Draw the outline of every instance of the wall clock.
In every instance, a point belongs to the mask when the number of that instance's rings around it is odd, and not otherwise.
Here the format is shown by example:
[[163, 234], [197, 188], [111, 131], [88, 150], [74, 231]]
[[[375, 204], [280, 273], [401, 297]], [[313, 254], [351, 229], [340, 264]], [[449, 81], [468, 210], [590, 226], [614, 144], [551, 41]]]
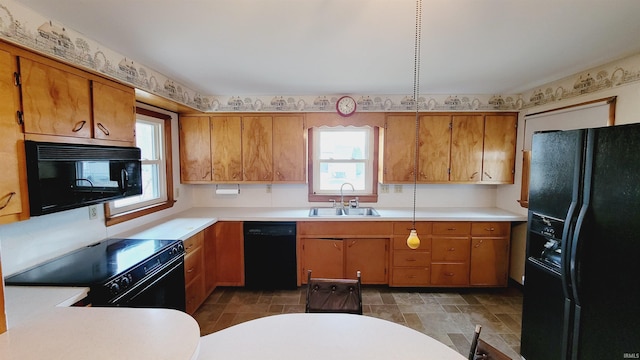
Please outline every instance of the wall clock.
[[355, 113], [356, 109], [356, 100], [349, 96], [341, 96], [343, 97], [339, 98], [336, 104], [336, 109], [339, 115], [344, 116], [344, 117], [349, 116]]

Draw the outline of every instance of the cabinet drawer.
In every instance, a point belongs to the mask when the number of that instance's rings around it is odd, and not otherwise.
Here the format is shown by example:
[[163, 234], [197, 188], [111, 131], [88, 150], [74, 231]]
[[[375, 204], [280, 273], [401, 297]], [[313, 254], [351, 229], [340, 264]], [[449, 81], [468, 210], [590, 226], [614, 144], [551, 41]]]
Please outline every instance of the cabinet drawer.
[[431, 285], [468, 285], [469, 281], [469, 267], [468, 263], [439, 264], [433, 263], [431, 267]]
[[186, 309], [187, 314], [193, 314], [205, 299], [205, 293], [204, 278], [201, 276], [197, 276], [191, 283], [187, 283], [185, 290], [186, 296], [185, 295]]
[[184, 267], [185, 275], [185, 284], [189, 283], [197, 276], [203, 273], [203, 263], [202, 248], [197, 248], [185, 257]]
[[471, 232], [472, 236], [507, 236], [510, 232], [510, 222], [473, 222], [471, 228]]
[[184, 244], [185, 251], [187, 255], [193, 251], [197, 248], [202, 246], [204, 241], [204, 232], [202, 231], [200, 232], [185, 240], [184, 240], [183, 244]]
[[[418, 231], [418, 235], [420, 239], [420, 246], [416, 249], [412, 251], [431, 251], [431, 235], [423, 234]], [[406, 241], [409, 234], [402, 236], [394, 236], [392, 240], [393, 244], [393, 248], [397, 250], [409, 250]]]
[[393, 255], [393, 266], [395, 267], [400, 266], [404, 267], [427, 266], [430, 264], [430, 252], [404, 251], [395, 251]]
[[[404, 235], [408, 236], [410, 231], [412, 227], [412, 222], [393, 222], [393, 235]], [[415, 227], [419, 236], [427, 235], [431, 234], [432, 230], [432, 222], [416, 222]]]
[[430, 271], [429, 267], [424, 267], [422, 268], [394, 268], [391, 283], [392, 286], [424, 286], [429, 285], [430, 281]]
[[471, 224], [470, 222], [434, 222], [432, 232], [435, 235], [466, 235], [470, 234]]
[[432, 261], [467, 261], [470, 257], [470, 238], [435, 238], [432, 242]]

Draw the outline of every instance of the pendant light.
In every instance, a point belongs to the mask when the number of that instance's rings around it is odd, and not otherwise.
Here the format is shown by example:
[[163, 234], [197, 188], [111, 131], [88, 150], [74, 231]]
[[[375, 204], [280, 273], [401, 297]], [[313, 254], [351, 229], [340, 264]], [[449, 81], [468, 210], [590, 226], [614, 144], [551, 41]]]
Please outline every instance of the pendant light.
[[416, 28], [415, 37], [414, 60], [414, 75], [413, 98], [415, 109], [415, 143], [414, 166], [413, 173], [414, 177], [413, 198], [413, 208], [412, 227], [409, 235], [406, 241], [407, 245], [410, 249], [417, 249], [420, 245], [420, 241], [416, 229], [416, 204], [417, 182], [417, 165], [419, 149], [419, 102], [418, 104], [419, 92], [420, 52], [422, 13], [422, 0], [416, 0]]

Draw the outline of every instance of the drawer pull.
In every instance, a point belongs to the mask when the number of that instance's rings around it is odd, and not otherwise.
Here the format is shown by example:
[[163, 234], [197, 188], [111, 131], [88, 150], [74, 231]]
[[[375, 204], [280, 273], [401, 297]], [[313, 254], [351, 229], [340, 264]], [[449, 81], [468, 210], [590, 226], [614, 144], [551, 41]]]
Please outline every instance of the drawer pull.
[[417, 261], [416, 259], [412, 258], [406, 258], [408, 259], [404, 259], [408, 262], [413, 262]]
[[416, 275], [409, 275], [408, 277], [409, 279], [413, 279], [417, 277]]
[[448, 231], [453, 231], [457, 230], [455, 227], [453, 228], [447, 228]]
[[446, 251], [455, 251], [455, 248], [450, 248]]
[[485, 231], [492, 231], [490, 232], [495, 231], [495, 228], [491, 227], [489, 228], [485, 228]]
[[446, 276], [450, 276], [450, 277], [455, 275], [456, 274], [452, 272], [449, 272], [444, 274]]

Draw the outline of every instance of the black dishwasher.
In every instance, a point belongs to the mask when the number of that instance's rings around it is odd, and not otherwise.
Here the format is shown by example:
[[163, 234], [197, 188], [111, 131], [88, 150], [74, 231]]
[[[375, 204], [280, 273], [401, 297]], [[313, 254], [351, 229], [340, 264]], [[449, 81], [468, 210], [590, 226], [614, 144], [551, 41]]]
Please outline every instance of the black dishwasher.
[[269, 290], [296, 289], [297, 285], [296, 242], [296, 222], [244, 222], [245, 283], [245, 287], [249, 289]]

